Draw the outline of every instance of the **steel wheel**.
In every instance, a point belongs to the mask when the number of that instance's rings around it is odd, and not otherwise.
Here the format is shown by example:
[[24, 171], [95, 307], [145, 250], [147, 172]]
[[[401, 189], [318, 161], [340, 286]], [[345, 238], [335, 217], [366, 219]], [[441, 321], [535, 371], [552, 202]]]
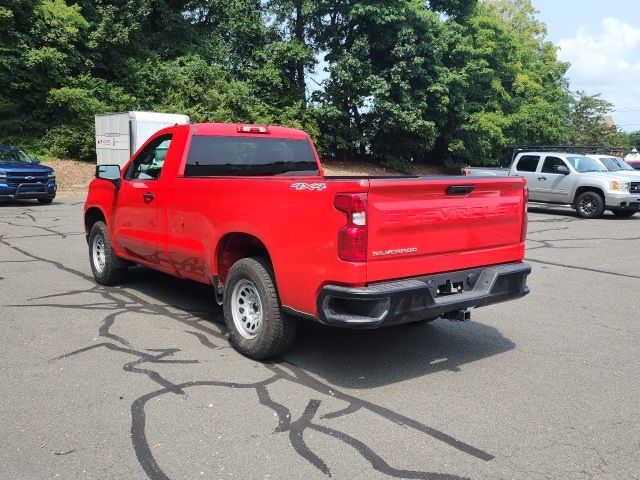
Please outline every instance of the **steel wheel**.
[[94, 266], [98, 273], [104, 272], [106, 263], [106, 256], [104, 239], [101, 235], [97, 235], [93, 238], [92, 247], [92, 258]]
[[280, 355], [288, 349], [293, 341], [296, 329], [296, 322], [282, 312], [271, 264], [267, 259], [260, 257], [250, 257], [237, 260], [229, 270], [226, 278], [223, 305], [224, 320], [228, 330], [230, 343], [237, 351], [252, 359], [261, 360]]
[[253, 339], [259, 334], [263, 321], [263, 311], [261, 299], [257, 289], [253, 283], [248, 280], [244, 279], [237, 282], [232, 291], [231, 306], [231, 311], [234, 323], [239, 333], [246, 339]]
[[111, 245], [109, 234], [105, 223], [101, 221], [97, 221], [91, 227], [88, 244], [89, 260], [94, 277], [99, 285], [112, 285], [125, 280], [127, 269], [127, 264], [120, 260], [115, 254]]

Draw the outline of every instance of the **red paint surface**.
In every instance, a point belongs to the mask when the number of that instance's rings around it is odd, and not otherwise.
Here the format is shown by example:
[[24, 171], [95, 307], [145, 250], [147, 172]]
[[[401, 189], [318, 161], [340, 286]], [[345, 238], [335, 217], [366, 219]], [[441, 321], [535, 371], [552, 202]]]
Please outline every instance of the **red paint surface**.
[[[386, 178], [333, 179], [325, 176], [319, 162], [320, 176], [235, 177], [182, 177], [191, 135], [260, 136], [238, 132], [236, 124], [198, 124], [175, 126], [161, 130], [148, 141], [168, 132], [174, 134], [160, 178], [156, 180], [123, 180], [119, 189], [107, 180], [95, 179], [90, 185], [85, 209], [98, 208], [103, 212], [117, 256], [179, 276], [211, 284], [213, 275], [224, 275], [230, 263], [244, 252], [221, 248], [221, 240], [232, 233], [250, 234], [265, 246], [271, 259], [282, 304], [314, 316], [317, 292], [326, 284], [361, 286], [374, 282], [504, 263], [523, 261], [524, 245], [521, 235], [525, 219], [524, 180], [516, 177], [478, 178], [474, 177]], [[367, 193], [367, 256], [365, 262], [346, 262], [339, 259], [337, 248], [338, 233], [346, 224], [345, 214], [333, 207], [337, 193]], [[304, 139], [311, 141], [305, 132], [281, 127], [269, 127], [271, 138]], [[463, 196], [447, 196], [444, 191], [451, 185], [475, 185], [473, 192]], [[325, 189], [301, 188], [298, 184], [326, 184]], [[146, 203], [141, 196], [153, 192], [154, 200]]]

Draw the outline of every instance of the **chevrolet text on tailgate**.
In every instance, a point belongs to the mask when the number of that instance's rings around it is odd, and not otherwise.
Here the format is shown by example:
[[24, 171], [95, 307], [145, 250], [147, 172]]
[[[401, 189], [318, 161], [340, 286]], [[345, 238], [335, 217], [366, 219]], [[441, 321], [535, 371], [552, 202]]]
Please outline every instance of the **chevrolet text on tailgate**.
[[328, 325], [356, 328], [373, 328], [435, 319], [468, 320], [470, 308], [510, 300], [527, 294], [526, 278], [531, 268], [523, 262], [526, 230], [526, 194], [523, 177], [326, 177], [308, 134], [291, 128], [225, 124], [175, 125], [157, 132], [140, 148], [122, 170], [116, 165], [99, 165], [89, 189], [84, 215], [92, 270], [97, 282], [106, 286], [123, 280], [129, 267], [137, 264], [214, 286], [212, 298], [222, 305], [231, 345], [247, 356], [260, 360], [283, 353], [292, 343], [299, 318], [313, 319]]

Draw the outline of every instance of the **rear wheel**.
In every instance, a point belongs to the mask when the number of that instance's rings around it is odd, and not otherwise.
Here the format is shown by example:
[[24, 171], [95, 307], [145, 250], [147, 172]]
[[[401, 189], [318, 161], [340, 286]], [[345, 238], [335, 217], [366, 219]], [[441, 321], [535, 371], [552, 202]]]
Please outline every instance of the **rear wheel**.
[[112, 285], [120, 282], [124, 280], [127, 272], [127, 268], [122, 266], [122, 262], [115, 254], [112, 247], [106, 225], [102, 221], [98, 221], [92, 226], [89, 237], [89, 252], [91, 268], [96, 282], [102, 285]]
[[596, 192], [591, 191], [587, 191], [578, 196], [575, 202], [575, 208], [579, 216], [583, 218], [591, 218], [589, 219], [600, 218], [603, 214], [605, 209], [604, 200], [601, 195]]
[[263, 258], [242, 258], [232, 266], [227, 277], [223, 305], [225, 322], [229, 332], [229, 340], [233, 347], [245, 356], [258, 360], [266, 359], [283, 353], [290, 347], [295, 335], [296, 321], [282, 312], [270, 264]]
[[628, 218], [633, 216], [637, 211], [635, 210], [626, 210], [614, 209], [616, 210], [612, 210], [613, 215], [620, 218]]

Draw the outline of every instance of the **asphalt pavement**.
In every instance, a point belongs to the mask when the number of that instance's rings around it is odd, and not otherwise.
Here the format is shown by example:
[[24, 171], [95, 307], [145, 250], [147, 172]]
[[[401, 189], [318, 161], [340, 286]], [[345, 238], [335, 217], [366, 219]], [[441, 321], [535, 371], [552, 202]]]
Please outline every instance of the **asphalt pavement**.
[[582, 220], [566, 209], [530, 210], [527, 258], [534, 270], [529, 279], [531, 294], [520, 300], [473, 310], [471, 323], [455, 323], [440, 319], [432, 323], [370, 331], [350, 331], [305, 324], [291, 351], [275, 362], [261, 363], [244, 358], [228, 346], [221, 314], [210, 288], [139, 267], [132, 269], [125, 285], [108, 288], [96, 285], [91, 274], [82, 222], [82, 199], [64, 199], [47, 206], [27, 201], [0, 205], [0, 479], [371, 479], [394, 478], [443, 479], [640, 479], [640, 215], [629, 219]]

